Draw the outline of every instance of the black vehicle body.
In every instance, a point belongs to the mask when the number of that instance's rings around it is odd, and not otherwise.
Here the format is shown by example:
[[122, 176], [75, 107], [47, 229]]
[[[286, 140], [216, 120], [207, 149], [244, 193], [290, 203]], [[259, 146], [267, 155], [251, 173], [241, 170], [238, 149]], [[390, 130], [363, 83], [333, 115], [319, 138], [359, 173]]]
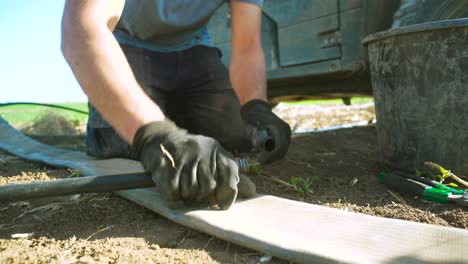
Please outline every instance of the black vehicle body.
[[[262, 43], [266, 58], [269, 94], [270, 98], [295, 99], [311, 97], [349, 97], [359, 95], [370, 95], [372, 90], [368, 65], [368, 57], [366, 47], [362, 45], [362, 39], [370, 34], [396, 27], [412, 24], [463, 17], [468, 14], [468, 0], [308, 0], [267, 0], [264, 4], [262, 22]], [[221, 49], [224, 55], [223, 62], [229, 64], [231, 45], [229, 5], [223, 5], [209, 22], [209, 28], [215, 45]]]

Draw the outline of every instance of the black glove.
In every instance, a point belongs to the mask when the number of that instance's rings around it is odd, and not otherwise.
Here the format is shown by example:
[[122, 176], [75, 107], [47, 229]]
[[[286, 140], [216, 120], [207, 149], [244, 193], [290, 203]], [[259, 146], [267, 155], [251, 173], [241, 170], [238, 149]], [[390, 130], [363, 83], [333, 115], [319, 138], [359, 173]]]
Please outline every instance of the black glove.
[[230, 154], [215, 140], [208, 137], [190, 134], [186, 131], [177, 127], [173, 122], [167, 120], [158, 122], [153, 122], [139, 128], [135, 135], [131, 149], [132, 158], [140, 160], [147, 171], [151, 172], [154, 180], [163, 198], [170, 207], [179, 207], [181, 202], [192, 205], [196, 204], [215, 203], [222, 209], [228, 209], [235, 201], [238, 191], [239, 174], [237, 165]]
[[261, 129], [266, 129], [270, 136], [273, 138], [275, 145], [273, 151], [263, 151], [259, 153], [258, 160], [263, 163], [268, 163], [283, 158], [287, 152], [291, 138], [291, 129], [289, 125], [273, 113], [271, 107], [267, 102], [260, 100], [252, 100], [242, 106], [241, 112], [243, 119], [248, 123]]

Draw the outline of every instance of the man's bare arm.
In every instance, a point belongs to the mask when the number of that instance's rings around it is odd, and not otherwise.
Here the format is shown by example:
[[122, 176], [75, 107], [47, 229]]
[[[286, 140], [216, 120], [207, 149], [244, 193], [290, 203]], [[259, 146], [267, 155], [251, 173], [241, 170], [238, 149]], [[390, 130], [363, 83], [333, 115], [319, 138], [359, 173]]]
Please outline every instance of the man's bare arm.
[[91, 102], [105, 118], [128, 143], [132, 143], [136, 130], [143, 125], [153, 121], [164, 120], [164, 115], [160, 109], [144, 92], [136, 80], [122, 50], [112, 33], [121, 15], [125, 0], [114, 0], [110, 1], [90, 0], [86, 1], [66, 0], [62, 21], [62, 51], [75, 76]]
[[267, 100], [266, 83], [266, 70], [264, 54], [261, 44], [261, 8], [252, 4], [238, 1], [231, 1], [232, 35], [232, 51], [230, 67], [230, 78], [233, 86], [239, 98], [242, 105], [253, 99]]

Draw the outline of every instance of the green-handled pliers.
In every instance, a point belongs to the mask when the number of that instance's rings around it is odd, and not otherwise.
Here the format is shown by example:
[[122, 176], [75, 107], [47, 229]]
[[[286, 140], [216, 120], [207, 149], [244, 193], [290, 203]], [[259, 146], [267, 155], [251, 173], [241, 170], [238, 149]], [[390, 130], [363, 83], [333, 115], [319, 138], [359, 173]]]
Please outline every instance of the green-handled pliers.
[[402, 194], [405, 194], [418, 196], [426, 200], [439, 203], [446, 204], [450, 202], [454, 202], [464, 206], [468, 207], [468, 193], [466, 190], [448, 187], [436, 181], [407, 173], [394, 172], [390, 173], [381, 173], [378, 175], [379, 181], [386, 185], [386, 186], [395, 190]]

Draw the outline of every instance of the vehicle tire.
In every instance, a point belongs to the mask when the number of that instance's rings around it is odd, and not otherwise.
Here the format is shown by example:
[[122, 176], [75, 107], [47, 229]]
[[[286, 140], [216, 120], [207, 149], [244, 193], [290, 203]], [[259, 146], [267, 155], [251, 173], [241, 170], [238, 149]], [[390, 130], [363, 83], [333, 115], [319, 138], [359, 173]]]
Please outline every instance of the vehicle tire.
[[468, 17], [468, 1], [466, 0], [402, 0], [399, 10], [395, 13], [392, 28], [394, 28], [416, 24], [438, 21], [460, 18]]

